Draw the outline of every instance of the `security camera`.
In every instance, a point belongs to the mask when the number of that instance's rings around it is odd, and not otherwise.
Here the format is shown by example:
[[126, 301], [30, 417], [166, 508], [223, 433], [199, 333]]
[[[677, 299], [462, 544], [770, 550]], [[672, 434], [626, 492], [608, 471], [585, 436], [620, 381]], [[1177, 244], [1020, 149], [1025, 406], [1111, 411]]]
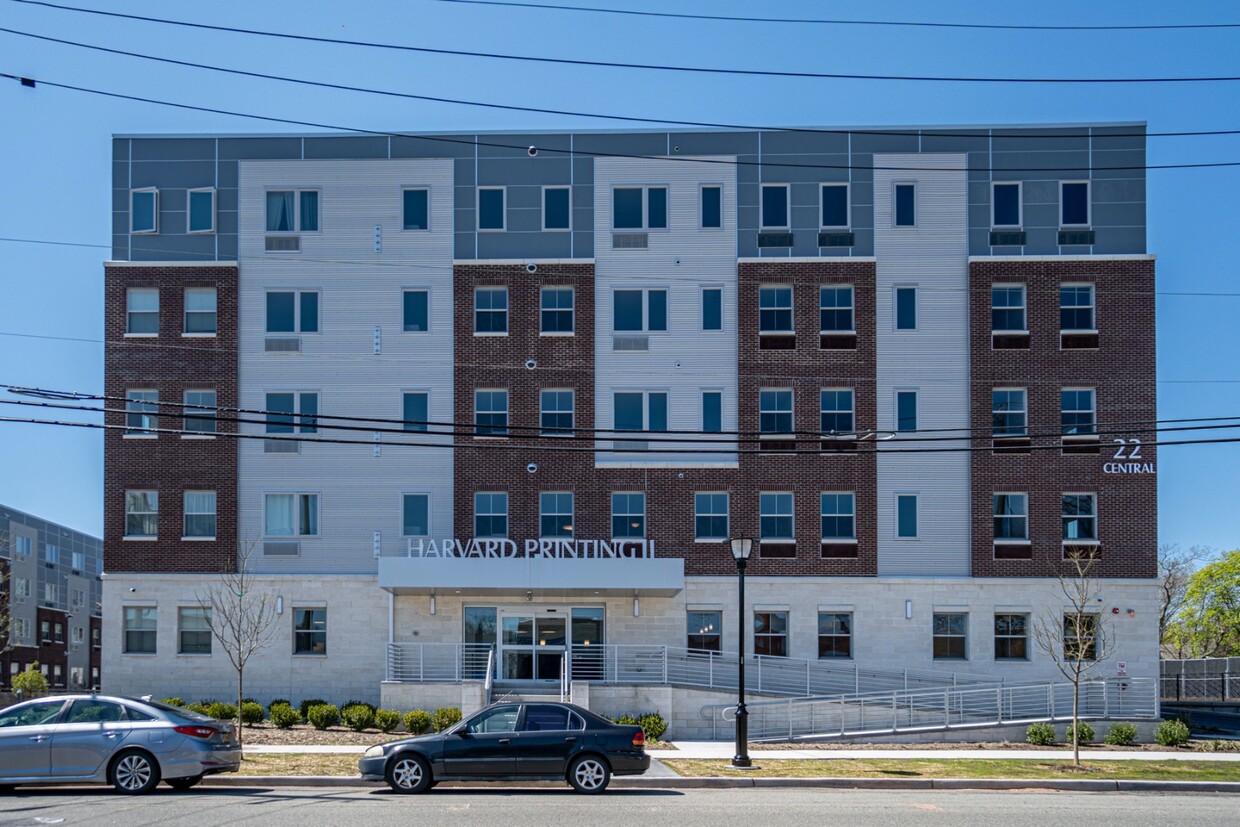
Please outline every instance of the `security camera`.
[[526, 264], [525, 268], [527, 272], [532, 274], [538, 272], [538, 266], [535, 262], [530, 262]]
[[538, 153], [538, 149], [536, 146], [532, 145], [528, 147], [527, 152], [530, 157], [535, 157]]
[[676, 258], [674, 261], [675, 266], [676, 265], [680, 265], [681, 264], [681, 260], [680, 258]]
[[132, 587], [129, 590], [131, 593], [136, 592], [136, 588]]
[[526, 360], [525, 367], [529, 370], [533, 370], [537, 365], [536, 359], [531, 358]]
[[538, 467], [536, 463], [531, 462], [527, 466], [527, 471], [532, 474], [537, 471]]

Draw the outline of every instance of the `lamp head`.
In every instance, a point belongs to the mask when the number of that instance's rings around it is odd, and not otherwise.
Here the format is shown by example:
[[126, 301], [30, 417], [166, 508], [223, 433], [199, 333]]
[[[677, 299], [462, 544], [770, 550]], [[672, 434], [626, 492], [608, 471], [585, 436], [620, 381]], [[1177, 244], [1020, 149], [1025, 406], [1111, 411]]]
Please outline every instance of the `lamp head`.
[[735, 538], [730, 541], [732, 554], [736, 561], [747, 561], [750, 557], [752, 551], [753, 541], [751, 538]]

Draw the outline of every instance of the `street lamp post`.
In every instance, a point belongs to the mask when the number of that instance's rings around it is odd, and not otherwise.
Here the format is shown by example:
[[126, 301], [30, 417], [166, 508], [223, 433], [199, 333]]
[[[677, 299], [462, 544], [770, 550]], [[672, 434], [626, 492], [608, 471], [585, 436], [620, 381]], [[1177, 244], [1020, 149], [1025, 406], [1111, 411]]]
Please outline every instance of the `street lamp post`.
[[731, 540], [731, 551], [737, 566], [739, 586], [738, 623], [738, 702], [735, 715], [736, 729], [736, 752], [731, 763], [733, 768], [748, 769], [753, 767], [748, 752], [748, 713], [745, 703], [745, 596], [745, 570], [752, 550], [753, 540], [749, 538], [737, 538]]

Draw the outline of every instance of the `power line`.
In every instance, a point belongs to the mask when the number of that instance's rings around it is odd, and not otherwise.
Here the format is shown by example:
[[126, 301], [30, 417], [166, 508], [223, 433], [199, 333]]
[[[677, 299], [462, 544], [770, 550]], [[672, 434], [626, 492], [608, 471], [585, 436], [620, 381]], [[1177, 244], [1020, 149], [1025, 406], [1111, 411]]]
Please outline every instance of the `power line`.
[[330, 38], [207, 24], [69, 6], [34, 0], [12, 0], [27, 5], [34, 5], [66, 11], [196, 29], [326, 44], [352, 46], [404, 52], [479, 58], [502, 61], [583, 67], [633, 69], [651, 71], [733, 76], [916, 82], [1098, 85], [1103, 84], [1207, 83], [1240, 81], [1240, 76], [1212, 76], [1121, 78], [1046, 78], [895, 75], [852, 73], [838, 73], [753, 69], [736, 69], [680, 65], [633, 63], [438, 48], [336, 38]]

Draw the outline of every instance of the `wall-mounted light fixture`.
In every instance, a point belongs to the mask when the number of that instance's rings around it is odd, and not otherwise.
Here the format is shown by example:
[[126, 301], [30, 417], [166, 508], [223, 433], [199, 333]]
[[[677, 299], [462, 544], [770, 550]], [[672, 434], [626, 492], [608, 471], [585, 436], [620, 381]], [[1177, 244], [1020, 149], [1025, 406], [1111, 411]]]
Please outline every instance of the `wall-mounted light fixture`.
[[635, 595], [633, 599], [633, 617], [640, 617], [640, 605], [639, 598]]
[[905, 600], [905, 619], [912, 619], [913, 605], [911, 600]]
[[283, 600], [282, 596], [277, 596], [276, 601], [276, 614], [278, 615], [282, 614], [283, 610]]

